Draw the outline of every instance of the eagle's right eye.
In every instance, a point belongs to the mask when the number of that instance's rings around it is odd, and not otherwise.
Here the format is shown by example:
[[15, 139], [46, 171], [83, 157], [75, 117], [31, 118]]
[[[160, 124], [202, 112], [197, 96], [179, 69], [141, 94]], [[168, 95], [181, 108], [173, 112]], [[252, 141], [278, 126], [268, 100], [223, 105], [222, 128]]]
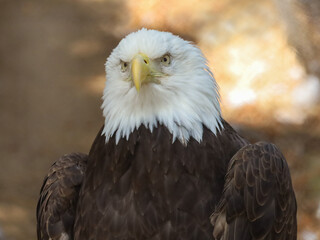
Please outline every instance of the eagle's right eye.
[[169, 66], [171, 62], [170, 55], [169, 54], [165, 54], [165, 55], [161, 57], [161, 63], [165, 66]]
[[121, 61], [121, 71], [124, 72], [126, 71], [128, 67], [128, 63], [123, 61]]

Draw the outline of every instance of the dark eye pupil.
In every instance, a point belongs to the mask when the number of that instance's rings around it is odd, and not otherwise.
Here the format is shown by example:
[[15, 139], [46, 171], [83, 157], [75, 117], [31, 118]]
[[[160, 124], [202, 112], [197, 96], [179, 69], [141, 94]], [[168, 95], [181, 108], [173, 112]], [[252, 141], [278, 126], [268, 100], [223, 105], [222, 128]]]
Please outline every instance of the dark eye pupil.
[[124, 67], [127, 67], [127, 63], [124, 63]]
[[162, 60], [165, 62], [167, 62], [167, 58], [166, 57]]

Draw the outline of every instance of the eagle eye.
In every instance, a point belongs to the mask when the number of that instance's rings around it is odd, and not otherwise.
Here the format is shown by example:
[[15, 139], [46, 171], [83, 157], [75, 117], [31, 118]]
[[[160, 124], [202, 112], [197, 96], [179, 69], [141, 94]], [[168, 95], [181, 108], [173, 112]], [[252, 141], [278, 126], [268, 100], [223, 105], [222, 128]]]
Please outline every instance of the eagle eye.
[[169, 66], [171, 62], [170, 55], [167, 54], [162, 57], [161, 58], [161, 63], [166, 66]]
[[126, 71], [128, 67], [128, 63], [123, 61], [122, 60], [120, 64], [121, 66], [121, 71], [124, 72]]

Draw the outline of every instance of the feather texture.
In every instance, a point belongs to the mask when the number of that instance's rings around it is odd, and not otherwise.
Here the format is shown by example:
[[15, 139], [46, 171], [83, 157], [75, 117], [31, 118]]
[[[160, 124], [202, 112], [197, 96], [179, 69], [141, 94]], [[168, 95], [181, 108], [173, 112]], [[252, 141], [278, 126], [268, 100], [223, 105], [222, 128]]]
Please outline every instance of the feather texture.
[[[117, 144], [114, 136], [107, 144], [102, 134], [102, 128], [93, 144], [88, 157], [84, 155], [67, 155], [58, 160], [51, 168], [42, 188], [37, 212], [38, 228], [38, 239], [61, 239], [67, 235], [72, 240], [144, 239], [149, 240], [157, 239], [161, 240], [178, 239], [190, 240], [203, 239], [212, 239], [212, 231], [215, 239], [296, 239], [296, 204], [287, 163], [279, 150], [273, 144], [261, 143], [250, 145], [233, 130], [226, 121], [222, 120], [223, 128], [217, 136], [204, 127], [203, 141], [199, 143], [192, 138], [186, 146], [179, 141], [172, 143], [172, 135], [166, 127], [160, 125], [152, 132], [143, 126], [133, 132], [128, 140], [122, 139]], [[209, 218], [212, 211], [211, 224]]]
[[117, 143], [115, 137], [110, 138], [109, 143], [105, 143], [104, 136], [98, 135], [89, 154], [88, 170], [80, 192], [75, 225], [75, 239], [163, 239], [212, 239], [212, 232], [209, 217], [221, 195], [228, 162], [237, 150], [247, 143], [224, 121], [224, 127], [220, 134], [216, 135], [204, 127], [203, 141], [199, 143], [191, 138], [187, 146], [178, 141], [172, 143], [172, 135], [166, 127], [160, 125], [152, 132], [143, 126], [131, 134], [128, 140], [122, 139]]
[[45, 178], [40, 193], [40, 198], [37, 207], [37, 233], [38, 239], [45, 240], [51, 239], [52, 240], [58, 240], [73, 239], [73, 227], [74, 223], [76, 206], [80, 187], [82, 183], [87, 163], [87, 155], [78, 153], [65, 155], [53, 164], [50, 169], [48, 174]]
[[245, 239], [249, 240], [262, 239], [267, 239], [278, 240], [282, 239], [291, 240], [296, 239], [297, 228], [296, 215], [297, 207], [288, 166], [284, 157], [275, 145], [263, 142], [260, 142], [256, 144], [248, 145], [239, 150], [229, 163], [228, 171], [222, 197], [215, 211], [211, 217], [211, 221], [214, 226], [214, 239], [229, 240]]

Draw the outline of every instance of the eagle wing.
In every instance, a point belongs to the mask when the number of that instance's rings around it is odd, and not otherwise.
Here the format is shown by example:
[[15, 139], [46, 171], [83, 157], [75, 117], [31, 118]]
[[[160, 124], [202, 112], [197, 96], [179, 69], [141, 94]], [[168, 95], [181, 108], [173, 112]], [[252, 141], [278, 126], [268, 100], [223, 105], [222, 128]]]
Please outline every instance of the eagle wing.
[[75, 215], [75, 211], [80, 187], [82, 183], [87, 163], [87, 155], [79, 153], [72, 153], [74, 154], [65, 155], [58, 159], [51, 167], [47, 176], [45, 177], [44, 182], [40, 191], [40, 196], [37, 207], [37, 233], [38, 239], [44, 240], [69, 239], [73, 239], [73, 227]]
[[214, 227], [213, 233], [214, 239], [221, 240], [238, 240], [270, 239], [274, 240], [281, 239], [292, 240], [297, 238], [297, 231], [296, 214], [297, 208], [295, 196], [292, 186], [289, 169], [285, 158], [275, 145], [263, 142], [259, 142], [242, 148], [234, 155], [229, 164], [222, 197], [214, 212], [211, 216], [211, 222]]

